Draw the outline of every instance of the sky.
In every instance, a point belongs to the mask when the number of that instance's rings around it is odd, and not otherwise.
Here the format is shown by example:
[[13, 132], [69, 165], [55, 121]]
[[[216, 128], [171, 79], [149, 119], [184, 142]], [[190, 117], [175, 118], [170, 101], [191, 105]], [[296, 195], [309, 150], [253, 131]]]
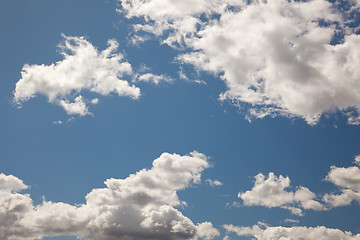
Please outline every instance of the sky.
[[9, 240], [124, 240], [187, 239], [191, 240], [268, 239], [360, 239], [360, 2], [356, 0], [333, 1], [319, 0], [304, 1], [174, 0], [1, 0], [0, 5], [0, 181], [0, 239]]

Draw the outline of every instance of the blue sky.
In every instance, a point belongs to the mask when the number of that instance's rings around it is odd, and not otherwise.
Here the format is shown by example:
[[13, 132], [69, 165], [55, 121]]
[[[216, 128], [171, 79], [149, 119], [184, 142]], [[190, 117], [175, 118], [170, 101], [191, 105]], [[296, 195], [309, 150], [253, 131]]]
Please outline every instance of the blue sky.
[[[289, 239], [298, 227], [308, 240], [311, 232], [323, 236], [328, 229], [338, 229], [323, 239], [337, 239], [346, 231], [352, 232], [346, 239], [359, 239], [360, 169], [355, 157], [360, 154], [359, 101], [358, 97], [360, 73], [358, 69], [360, 46], [356, 17], [359, 11], [359, 1], [345, 1], [352, 8], [337, 12], [338, 6], [325, 1], [295, 2], [244, 3], [240, 1], [185, 1], [179, 4], [168, 1], [152, 0], [147, 2], [102, 0], [92, 1], [34, 1], [6, 0], [0, 2], [0, 37], [1, 95], [0, 173], [0, 191], [3, 203], [0, 207], [0, 235], [5, 239], [75, 239], [78, 235], [87, 239], [227, 239], [264, 239], [266, 230], [271, 239], [279, 239], [279, 228], [287, 229]], [[126, 221], [127, 217], [115, 212], [125, 207], [138, 210], [146, 217], [163, 209], [180, 214], [176, 219], [185, 229], [161, 229], [158, 236], [152, 224], [145, 228]], [[147, 184], [138, 171], [151, 168], [154, 160], [167, 161], [164, 153], [170, 153], [169, 160], [181, 165], [180, 169], [155, 168], [148, 170], [149, 178], [169, 180], [180, 178], [171, 186], [164, 183], [154, 188], [138, 189], [141, 184]], [[94, 202], [101, 202], [100, 187], [110, 191], [113, 203], [102, 202], [118, 227], [105, 227], [110, 218], [95, 218], [91, 213], [104, 214]], [[125, 199], [120, 186], [117, 195], [103, 183], [108, 179], [129, 179], [133, 173], [139, 183], [134, 185], [128, 180], [118, 184], [130, 188], [131, 195]], [[45, 67], [57, 62], [66, 62], [59, 46], [68, 42], [76, 51], [67, 55], [73, 62], [59, 71]], [[144, 192], [154, 197], [145, 206], [133, 204], [136, 194]], [[100, 53], [107, 48], [109, 38], [118, 43], [118, 48], [105, 58]], [[157, 191], [176, 194], [187, 205], [178, 203], [166, 194], [157, 195]], [[255, 175], [264, 174], [265, 181], [259, 181], [259, 190], [254, 189]], [[120, 63], [130, 63], [133, 72], [127, 74]], [[22, 210], [14, 210], [4, 202], [12, 202]], [[330, 45], [331, 40], [343, 35], [337, 45]], [[121, 80], [128, 85], [119, 89], [115, 83]], [[173, 214], [159, 224], [171, 224]], [[255, 225], [263, 229], [256, 233], [248, 228]], [[148, 27], [142, 30], [134, 31], [134, 24]], [[136, 96], [128, 86], [138, 89], [142, 95]], [[281, 188], [286, 181], [287, 176], [291, 181], [290, 186]], [[220, 180], [219, 186], [211, 186], [210, 181]], [[199, 21], [194, 31], [190, 20]], [[91, 49], [97, 49], [98, 56], [90, 55]], [[311, 196], [298, 191], [305, 187]], [[193, 150], [205, 156], [189, 155]], [[271, 172], [277, 177], [271, 181], [268, 177]], [[201, 183], [196, 181], [197, 174], [201, 174]], [[299, 209], [301, 213], [292, 212], [291, 208]], [[91, 67], [83, 61], [92, 60]], [[80, 55], [80, 50], [84, 50], [84, 59]], [[81, 102], [75, 102], [80, 94]], [[347, 23], [348, 15], [353, 22]]]

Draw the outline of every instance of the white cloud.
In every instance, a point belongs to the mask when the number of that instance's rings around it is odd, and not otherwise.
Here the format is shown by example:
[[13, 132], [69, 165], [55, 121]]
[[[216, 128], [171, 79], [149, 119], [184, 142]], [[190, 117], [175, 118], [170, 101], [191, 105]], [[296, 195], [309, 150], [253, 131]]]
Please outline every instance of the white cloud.
[[198, 224], [197, 227], [197, 235], [205, 240], [209, 240], [214, 238], [215, 237], [220, 236], [220, 234], [218, 230], [214, 228], [211, 222], [203, 222], [205, 223]]
[[21, 78], [17, 83], [14, 92], [14, 99], [16, 103], [20, 104], [29, 100], [38, 94], [46, 96], [49, 102], [57, 104], [63, 107], [68, 114], [77, 114], [83, 116], [90, 113], [87, 104], [88, 100], [84, 99], [80, 93], [92, 92], [104, 95], [115, 93], [120, 96], [127, 96], [136, 99], [140, 97], [140, 89], [134, 85], [130, 85], [128, 81], [124, 80], [124, 76], [133, 74], [131, 65], [123, 59], [122, 54], [116, 52], [119, 44], [114, 40], [109, 40], [107, 48], [100, 52], [88, 41], [83, 37], [71, 37], [63, 35], [65, 40], [63, 44], [59, 45], [60, 52], [65, 59], [49, 65], [24, 65], [21, 74]]
[[[153, 34], [158, 36], [162, 35], [165, 31], [170, 31], [170, 33], [163, 42], [172, 46], [175, 46], [185, 40], [189, 34], [193, 34], [196, 32], [197, 26], [203, 22], [198, 17], [203, 14], [208, 14], [220, 11], [227, 7], [227, 3], [232, 2], [238, 2], [233, 0], [185, 0], [181, 1], [163, 0], [151, 0], [147, 1], [137, 0], [119, 0], [120, 6], [122, 8], [117, 11], [125, 13], [125, 16], [129, 18], [137, 17], [145, 20], [145, 24], [135, 24], [134, 27], [135, 31], [141, 31]], [[134, 38], [140, 40], [140, 42], [148, 38], [145, 36], [138, 35]]]
[[99, 103], [99, 99], [97, 98], [95, 98], [91, 100], [91, 102], [94, 106], [95, 105]]
[[6, 175], [2, 173], [0, 173], [0, 190], [13, 191], [17, 192], [28, 188], [23, 182], [23, 181], [12, 175]]
[[216, 180], [206, 179], [206, 181], [209, 185], [213, 187], [216, 186], [221, 186], [224, 184], [218, 180]]
[[295, 219], [285, 219], [284, 222], [289, 223], [299, 223], [299, 220]]
[[[331, 166], [331, 169], [325, 179], [326, 180], [334, 184], [339, 187], [341, 194], [328, 194], [324, 195], [323, 200], [331, 206], [334, 207], [350, 205], [354, 201], [360, 202], [360, 168], [357, 166], [347, 167], [349, 168]], [[358, 164], [359, 156], [355, 156], [355, 163]]]
[[304, 239], [311, 240], [340, 240], [338, 239], [347, 240], [356, 240], [360, 239], [360, 234], [354, 235], [350, 232], [345, 231], [345, 232], [338, 229], [327, 228], [323, 226], [313, 227], [284, 227], [280, 226], [274, 227], [265, 226], [260, 224], [249, 227], [241, 227], [230, 225], [223, 225], [227, 232], [228, 233], [234, 233], [239, 236], [248, 236], [253, 237], [258, 240], [283, 240], [287, 239], [296, 240], [300, 240]]
[[270, 172], [267, 179], [261, 172], [255, 176], [255, 182], [254, 186], [251, 190], [244, 192], [239, 192], [238, 197], [242, 199], [245, 206], [262, 206], [270, 208], [279, 207], [290, 210], [293, 214], [303, 216], [302, 209], [310, 209], [318, 211], [325, 210], [325, 207], [320, 203], [314, 200], [317, 196], [307, 188], [301, 186], [297, 188], [296, 192], [287, 191], [286, 189], [290, 188], [290, 181], [289, 177], [284, 177], [281, 175], [278, 177], [274, 175], [274, 173]]
[[196, 225], [179, 211], [175, 207], [186, 203], [179, 200], [177, 191], [185, 188], [194, 183], [199, 183], [202, 171], [209, 166], [206, 155], [194, 152], [187, 156], [182, 156], [175, 154], [164, 153], [157, 159], [153, 161], [152, 169], [144, 169], [124, 179], [109, 179], [105, 182], [106, 188], [94, 189], [87, 195], [85, 204], [75, 206], [64, 203], [54, 203], [44, 199], [44, 203], [34, 206], [29, 194], [22, 194], [18, 192], [28, 187], [19, 179], [10, 175], [0, 174], [0, 239], [9, 240], [15, 239], [20, 240], [28, 240], [47, 236], [70, 235], [79, 235], [88, 240], [108, 240], [121, 239], [125, 240], [158, 239], [211, 239], [219, 234], [209, 221]]
[[171, 77], [161, 74], [162, 75], [157, 75], [150, 73], [145, 73], [143, 74], [138, 74], [138, 75], [135, 80], [136, 81], [151, 82], [157, 85], [162, 82], [173, 82], [173, 79]]
[[358, 156], [355, 156], [355, 158], [354, 162], [356, 165], [360, 166], [360, 155], [356, 155]]
[[62, 106], [69, 115], [73, 115], [77, 114], [83, 116], [89, 114], [88, 108], [81, 95], [78, 95], [74, 100], [74, 102], [70, 102], [67, 100], [61, 100], [59, 101], [59, 105]]
[[[297, 116], [303, 118], [310, 124], [316, 124], [323, 114], [340, 109], [347, 117], [350, 124], [359, 124], [360, 99], [358, 79], [360, 78], [360, 36], [352, 33], [356, 30], [350, 28], [340, 12], [329, 2], [325, 0], [299, 1], [276, 0], [264, 1], [246, 1], [224, 0], [190, 0], [182, 1], [160, 0], [119, 0], [122, 12], [129, 18], [142, 18], [142, 23], [133, 25], [140, 37], [143, 31], [162, 38], [162, 42], [174, 47], [184, 46], [189, 52], [178, 56], [179, 61], [190, 64], [201, 70], [213, 73], [224, 81], [228, 90], [220, 95], [221, 100], [229, 99], [238, 104], [248, 106], [248, 118], [283, 115], [290, 117]], [[346, 36], [335, 45], [331, 42], [340, 30]]]
[[53, 124], [58, 125], [62, 125], [63, 123], [63, 121], [59, 120], [58, 121], [54, 121]]

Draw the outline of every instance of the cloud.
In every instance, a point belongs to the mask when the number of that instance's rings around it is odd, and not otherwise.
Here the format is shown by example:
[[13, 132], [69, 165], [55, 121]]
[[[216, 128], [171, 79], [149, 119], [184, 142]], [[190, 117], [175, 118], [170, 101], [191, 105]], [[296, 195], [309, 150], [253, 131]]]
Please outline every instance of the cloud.
[[163, 75], [157, 75], [150, 73], [146, 73], [142, 74], [138, 74], [136, 81], [149, 82], [151, 82], [157, 85], [162, 82], [171, 82], [175, 81], [170, 77], [162, 74]]
[[201, 172], [210, 166], [205, 155], [193, 151], [190, 155], [182, 156], [175, 154], [164, 153], [158, 158], [153, 161], [152, 169], [143, 169], [124, 179], [109, 179], [105, 181], [106, 188], [93, 189], [86, 197], [86, 203], [74, 206], [66, 203], [55, 203], [44, 199], [42, 204], [34, 206], [32, 200], [28, 194], [18, 193], [28, 187], [19, 179], [10, 175], [0, 174], [0, 238], [6, 240], [16, 239], [27, 240], [48, 236], [71, 235], [79, 235], [88, 240], [109, 240], [120, 239], [127, 240], [156, 239], [211, 239], [220, 234], [209, 221], [196, 225], [174, 207], [186, 204], [178, 198], [177, 191], [184, 189], [192, 184], [200, 184]]
[[205, 240], [209, 240], [214, 238], [215, 237], [220, 236], [220, 234], [218, 230], [214, 228], [211, 222], [203, 222], [205, 223], [198, 224], [197, 227], [197, 235]]
[[270, 208], [279, 207], [290, 210], [293, 214], [303, 216], [302, 209], [310, 209], [318, 211], [327, 209], [320, 203], [314, 200], [317, 196], [307, 188], [301, 186], [297, 188], [296, 192], [286, 191], [287, 188], [290, 188], [290, 181], [289, 177], [284, 177], [281, 175], [278, 177], [274, 175], [274, 173], [270, 172], [267, 179], [261, 172], [255, 176], [255, 182], [254, 187], [250, 190], [245, 192], [241, 192], [237, 195], [243, 202], [245, 206], [262, 206]]
[[13, 191], [19, 191], [29, 188], [23, 182], [23, 181], [12, 175], [6, 175], [2, 173], [0, 173], [0, 190]]
[[216, 180], [206, 179], [206, 181], [209, 185], [213, 187], [217, 186], [221, 186], [224, 184], [218, 180]]
[[[360, 100], [358, 79], [360, 78], [360, 36], [354, 33], [356, 29], [348, 18], [336, 5], [324, 0], [300, 1], [275, 0], [267, 1], [200, 0], [173, 1], [167, 0], [120, 0], [120, 10], [126, 17], [142, 19], [133, 27], [138, 36], [149, 34], [160, 38], [162, 42], [176, 48], [183, 48], [188, 51], [178, 56], [180, 62], [191, 64], [196, 68], [219, 76], [226, 83], [227, 91], [220, 94], [220, 100], [229, 99], [247, 111], [247, 118], [262, 118], [266, 116], [282, 116], [303, 118], [310, 124], [316, 124], [323, 114], [340, 110], [347, 117], [350, 124], [359, 124]], [[358, 1], [348, 1], [354, 8]]]
[[227, 232], [228, 233], [234, 233], [238, 236], [248, 236], [253, 237], [258, 240], [264, 240], [268, 239], [275, 240], [286, 239], [299, 240], [303, 239], [314, 240], [336, 240], [340, 239], [345, 240], [356, 240], [360, 239], [360, 234], [354, 235], [350, 232], [344, 232], [338, 229], [327, 228], [323, 226], [313, 227], [281, 227], [283, 226], [272, 227], [262, 224], [258, 224], [251, 227], [241, 227], [230, 225], [223, 225]]
[[[357, 166], [348, 167], [348, 168], [332, 166], [328, 174], [325, 179], [325, 180], [330, 182], [336, 185], [340, 189], [341, 194], [325, 194], [322, 199], [331, 206], [336, 207], [350, 205], [354, 201], [360, 202], [360, 168]], [[355, 163], [359, 165], [359, 156], [355, 156]]]
[[284, 222], [289, 223], [294, 223], [292, 224], [299, 223], [299, 220], [295, 219], [285, 219]]
[[53, 124], [58, 125], [62, 125], [63, 123], [63, 121], [59, 120], [58, 121], [54, 121]]
[[[162, 0], [152, 0], [148, 1], [136, 0], [119, 0], [120, 6], [119, 12], [124, 13], [127, 18], [143, 18], [145, 21], [141, 24], [136, 24], [133, 26], [135, 31], [140, 32], [145, 32], [160, 36], [166, 32], [169, 33], [163, 42], [173, 47], [185, 40], [187, 35], [195, 33], [199, 24], [203, 23], [198, 17], [203, 14], [208, 14], [222, 10], [227, 7], [228, 0], [186, 0], [182, 1]], [[140, 35], [136, 35], [134, 38], [135, 42], [140, 42], [148, 39], [148, 36]]]
[[47, 97], [49, 102], [62, 106], [69, 115], [78, 115], [83, 116], [89, 114], [88, 105], [91, 101], [84, 98], [79, 92], [86, 93], [91, 92], [106, 96], [112, 93], [137, 99], [140, 97], [140, 89], [134, 85], [130, 85], [128, 81], [124, 80], [124, 76], [133, 74], [131, 64], [123, 60], [123, 54], [117, 53], [118, 43], [114, 40], [109, 40], [107, 48], [100, 52], [88, 41], [83, 37], [73, 37], [63, 35], [64, 39], [64, 43], [59, 45], [60, 52], [64, 59], [49, 65], [24, 65], [21, 74], [21, 79], [16, 83], [16, 87], [14, 91], [14, 101], [20, 105], [39, 94]]

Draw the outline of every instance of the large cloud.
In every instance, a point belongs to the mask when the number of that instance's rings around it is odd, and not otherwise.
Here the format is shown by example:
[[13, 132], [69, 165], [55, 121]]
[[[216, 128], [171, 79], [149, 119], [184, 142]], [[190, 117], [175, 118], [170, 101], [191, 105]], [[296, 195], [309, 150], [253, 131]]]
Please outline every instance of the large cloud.
[[289, 177], [284, 177], [281, 175], [278, 177], [274, 175], [274, 173], [270, 172], [267, 179], [262, 173], [255, 176], [255, 182], [254, 186], [251, 190], [244, 192], [239, 192], [238, 197], [242, 199], [245, 206], [264, 206], [270, 208], [275, 207], [279, 207], [290, 210], [294, 214], [302, 216], [302, 209], [311, 209], [319, 211], [326, 209], [322, 204], [314, 200], [317, 196], [307, 188], [301, 186], [297, 188], [296, 192], [286, 191], [290, 186], [290, 181]]
[[[226, 84], [228, 90], [220, 95], [220, 99], [231, 99], [240, 106], [244, 104], [248, 109], [248, 117], [261, 118], [268, 115], [298, 116], [305, 119], [309, 124], [315, 124], [324, 113], [340, 110], [346, 114], [350, 123], [357, 124], [360, 105], [359, 85], [360, 71], [358, 67], [360, 63], [360, 36], [354, 33], [357, 29], [349, 27], [343, 13], [339, 12], [332, 4], [324, 0], [302, 1], [273, 0], [267, 1], [250, 1], [216, 0], [202, 1], [192, 0], [182, 1], [160, 0], [120, 0], [122, 10], [128, 18], [143, 18], [144, 21], [133, 26], [138, 33], [145, 32], [154, 34], [163, 38], [163, 42], [175, 47], [184, 46], [190, 51], [179, 56], [179, 60], [193, 65], [197, 68], [218, 75]], [[357, 1], [349, 1], [350, 5], [355, 5]]]
[[239, 236], [249, 236], [253, 237], [258, 240], [284, 240], [288, 239], [295, 240], [300, 240], [304, 239], [311, 240], [340, 240], [338, 239], [347, 240], [360, 240], [360, 234], [354, 235], [349, 232], [344, 232], [338, 229], [327, 228], [323, 226], [313, 227], [280, 227], [282, 226], [272, 227], [268, 226], [265, 224], [260, 223], [251, 227], [241, 227], [230, 225], [224, 225], [223, 227], [226, 229], [227, 233], [234, 233]]
[[179, 211], [175, 207], [186, 203], [179, 200], [177, 191], [186, 188], [191, 184], [200, 182], [201, 172], [209, 166], [206, 155], [194, 152], [187, 156], [164, 153], [154, 161], [151, 170], [144, 169], [124, 179], [109, 179], [105, 182], [106, 188], [92, 190], [86, 197], [86, 203], [78, 206], [71, 205], [64, 203], [55, 203], [44, 200], [42, 204], [34, 206], [29, 195], [17, 192], [28, 188], [20, 179], [10, 175], [0, 175], [0, 238], [6, 240], [21, 240], [39, 238], [47, 236], [70, 235], [80, 235], [89, 240], [102, 240], [181, 239], [211, 239], [220, 234], [209, 221], [196, 225]]
[[[356, 201], [360, 204], [360, 168], [357, 166], [348, 167], [348, 168], [332, 166], [330, 171], [325, 179], [339, 187], [341, 194], [326, 194], [322, 199], [329, 204], [334, 207], [350, 205], [352, 201]], [[356, 164], [360, 165], [360, 156], [358, 156], [354, 159]]]

